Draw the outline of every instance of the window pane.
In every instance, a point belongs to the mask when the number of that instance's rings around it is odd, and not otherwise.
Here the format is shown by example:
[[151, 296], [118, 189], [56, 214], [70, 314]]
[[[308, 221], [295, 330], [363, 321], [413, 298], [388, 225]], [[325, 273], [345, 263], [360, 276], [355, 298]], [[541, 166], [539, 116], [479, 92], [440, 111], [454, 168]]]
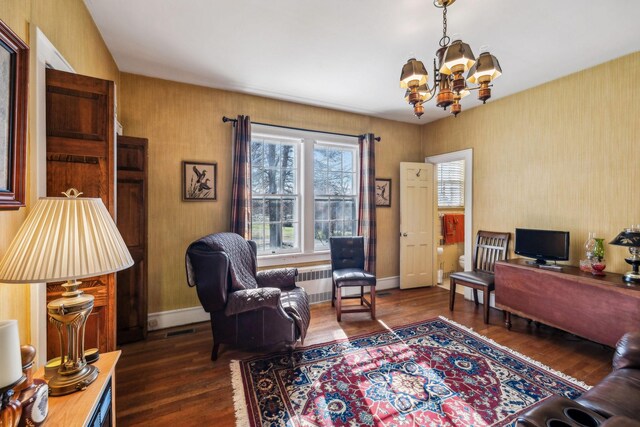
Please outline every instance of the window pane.
[[329, 216], [331, 220], [342, 219], [343, 210], [342, 207], [342, 202], [338, 200], [339, 201], [331, 201], [330, 203], [330, 207]]
[[344, 191], [341, 194], [347, 195], [354, 194], [354, 175], [351, 173], [346, 173], [342, 175], [342, 186]]
[[263, 145], [262, 141], [252, 141], [251, 152], [251, 162], [253, 167], [259, 167], [263, 166], [263, 159], [264, 155], [263, 150]]
[[329, 171], [342, 171], [342, 150], [332, 149], [327, 151], [328, 163], [328, 167]]
[[282, 148], [283, 156], [282, 167], [286, 169], [291, 169], [295, 168], [295, 148], [291, 145], [283, 145]]
[[441, 207], [464, 207], [464, 160], [437, 164], [438, 196], [438, 205]]
[[355, 220], [356, 218], [356, 203], [354, 199], [349, 199], [345, 201], [344, 206], [343, 218], [346, 220]]
[[283, 223], [282, 234], [282, 241], [281, 248], [289, 250], [297, 247], [296, 242], [298, 241], [297, 234], [298, 224], [294, 222]]
[[281, 219], [281, 199], [265, 199], [265, 212], [266, 216], [265, 220], [271, 222], [279, 222]]
[[346, 150], [342, 152], [343, 160], [343, 171], [348, 172], [353, 172], [354, 152], [353, 150]]
[[352, 236], [356, 234], [356, 226], [355, 221], [344, 221], [343, 225], [344, 227], [344, 236]]
[[282, 203], [283, 207], [283, 220], [285, 223], [289, 222], [293, 222], [297, 220], [296, 207], [295, 199], [283, 199]]
[[283, 189], [283, 194], [296, 194], [296, 169], [285, 169], [282, 171]]
[[316, 199], [315, 204], [315, 217], [316, 221], [323, 220], [328, 220], [329, 203], [325, 200], [320, 200]]
[[269, 143], [265, 145], [265, 166], [273, 168], [281, 166], [281, 160], [282, 148], [280, 144]]
[[329, 249], [329, 233], [328, 222], [322, 221], [316, 221], [315, 226], [314, 245], [315, 249]]
[[252, 198], [252, 208], [251, 215], [253, 224], [258, 224], [264, 222], [264, 200], [257, 198]]

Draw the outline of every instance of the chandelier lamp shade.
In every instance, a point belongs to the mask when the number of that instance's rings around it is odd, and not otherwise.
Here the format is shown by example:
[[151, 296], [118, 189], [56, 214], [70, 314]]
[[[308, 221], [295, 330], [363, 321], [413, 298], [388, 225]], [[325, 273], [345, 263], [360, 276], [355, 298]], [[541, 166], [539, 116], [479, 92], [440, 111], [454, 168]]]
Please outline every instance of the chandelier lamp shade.
[[61, 360], [59, 369], [49, 382], [49, 389], [52, 396], [68, 394], [85, 388], [98, 377], [98, 369], [87, 364], [84, 354], [85, 325], [94, 303], [94, 297], [81, 291], [79, 279], [107, 274], [128, 268], [134, 263], [125, 243], [107, 209], [100, 198], [80, 198], [77, 190], [71, 189], [64, 193], [65, 197], [51, 197], [41, 198], [32, 209], [0, 262], [0, 283], [38, 283], [64, 281], [62, 297], [48, 303], [47, 308], [49, 316], [59, 335]]
[[[459, 39], [452, 40], [447, 34], [447, 7], [453, 4], [456, 0], [434, 0], [434, 6], [443, 10], [443, 35], [439, 42], [440, 48], [436, 53], [433, 70], [434, 82], [433, 87], [429, 87], [429, 75], [423, 63], [415, 58], [410, 58], [402, 68], [400, 80], [400, 87], [406, 89], [405, 98], [409, 104], [413, 106], [414, 114], [419, 118], [424, 114], [424, 103], [435, 97], [437, 107], [445, 109], [451, 107], [450, 112], [456, 116], [462, 111], [460, 100], [469, 94], [471, 90], [478, 90], [478, 99], [485, 103], [491, 96], [491, 83], [501, 75], [502, 71], [497, 58], [484, 48], [477, 60], [469, 44]], [[478, 86], [469, 87], [467, 82]]]

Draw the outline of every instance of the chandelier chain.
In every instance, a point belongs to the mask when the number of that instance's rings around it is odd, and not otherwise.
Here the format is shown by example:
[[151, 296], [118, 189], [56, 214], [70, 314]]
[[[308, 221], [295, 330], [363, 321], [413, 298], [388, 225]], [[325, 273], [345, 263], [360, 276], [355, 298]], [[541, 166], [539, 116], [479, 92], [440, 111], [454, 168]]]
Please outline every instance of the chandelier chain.
[[447, 7], [446, 3], [444, 3], [443, 8], [443, 35], [441, 39], [440, 38], [439, 46], [444, 47], [448, 45], [450, 41], [450, 39], [447, 35]]

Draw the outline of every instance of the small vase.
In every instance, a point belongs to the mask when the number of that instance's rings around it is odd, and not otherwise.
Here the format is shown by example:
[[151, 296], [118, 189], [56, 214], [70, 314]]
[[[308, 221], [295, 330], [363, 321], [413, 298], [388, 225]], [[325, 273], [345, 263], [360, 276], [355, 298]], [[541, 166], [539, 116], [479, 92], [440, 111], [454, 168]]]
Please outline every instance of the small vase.
[[593, 258], [598, 259], [603, 259], [605, 255], [604, 240], [603, 238], [594, 238], [595, 242], [595, 246], [594, 244], [592, 255], [593, 253]]
[[605, 275], [604, 271], [606, 267], [606, 263], [604, 258], [598, 258], [594, 257], [592, 260], [591, 264], [592, 274], [594, 275], [601, 276]]

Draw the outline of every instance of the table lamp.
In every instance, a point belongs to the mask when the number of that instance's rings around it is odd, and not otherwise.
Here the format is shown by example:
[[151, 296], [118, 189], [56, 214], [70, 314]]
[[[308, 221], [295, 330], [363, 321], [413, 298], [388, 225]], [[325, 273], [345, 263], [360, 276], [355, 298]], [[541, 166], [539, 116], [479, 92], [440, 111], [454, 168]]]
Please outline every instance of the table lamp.
[[0, 425], [5, 426], [12, 427], [17, 424], [21, 414], [21, 407], [19, 401], [12, 399], [13, 393], [12, 389], [24, 380], [22, 369], [19, 337], [18, 332], [18, 325], [16, 320], [8, 320], [4, 321], [0, 321]]
[[632, 266], [632, 271], [626, 272], [624, 275], [624, 280], [633, 283], [640, 283], [640, 275], [639, 271], [640, 261], [640, 226], [632, 226], [631, 228], [627, 228], [618, 234], [609, 244], [620, 246], [625, 246], [629, 248], [630, 256], [624, 260]]
[[0, 265], [0, 283], [37, 283], [57, 281], [67, 281], [61, 298], [52, 301], [46, 306], [51, 321], [58, 333], [60, 342], [60, 366], [49, 382], [50, 396], [58, 396], [84, 389], [96, 379], [99, 372], [94, 366], [87, 364], [84, 354], [85, 325], [94, 303], [94, 297], [79, 289], [80, 283], [78, 279], [108, 274], [133, 266], [133, 260], [114, 222], [100, 198], [79, 198], [80, 193], [74, 188], [63, 193], [66, 197], [42, 197], [34, 206], [9, 247]]

